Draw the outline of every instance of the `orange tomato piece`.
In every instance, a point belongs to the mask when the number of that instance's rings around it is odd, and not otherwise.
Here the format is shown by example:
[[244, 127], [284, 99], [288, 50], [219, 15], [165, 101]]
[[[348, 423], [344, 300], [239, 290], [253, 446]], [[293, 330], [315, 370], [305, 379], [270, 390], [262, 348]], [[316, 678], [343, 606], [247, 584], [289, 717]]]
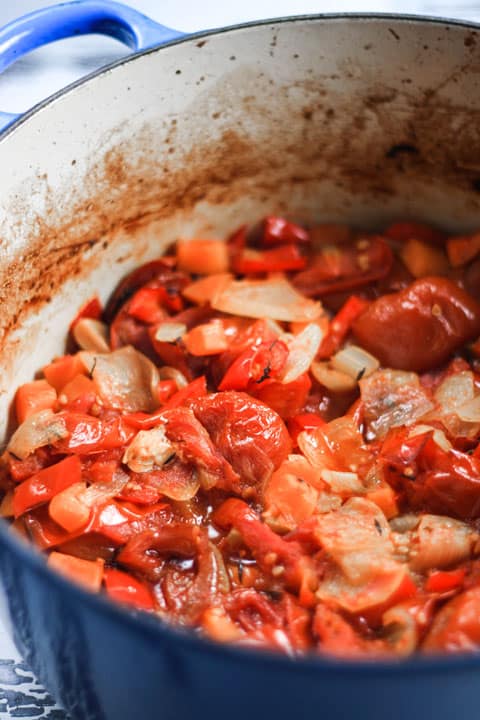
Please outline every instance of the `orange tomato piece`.
[[57, 394], [55, 388], [46, 381], [42, 379], [26, 383], [18, 388], [15, 398], [15, 409], [18, 422], [22, 423], [30, 416], [46, 409], [50, 409], [55, 406], [57, 399]]

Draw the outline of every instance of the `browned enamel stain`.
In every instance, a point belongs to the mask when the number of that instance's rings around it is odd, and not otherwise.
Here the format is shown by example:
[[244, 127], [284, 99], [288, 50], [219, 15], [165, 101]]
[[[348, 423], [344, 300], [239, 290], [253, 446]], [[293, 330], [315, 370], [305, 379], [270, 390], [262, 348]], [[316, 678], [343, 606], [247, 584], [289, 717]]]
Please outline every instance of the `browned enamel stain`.
[[[277, 88], [270, 104], [253, 87], [270, 88], [271, 77], [257, 69], [249, 76], [238, 66], [217, 89], [213, 106], [211, 91], [199, 92], [190, 111], [211, 118], [211, 126], [199, 131], [192, 148], [185, 151], [179, 137], [182, 118], [165, 118], [162, 140], [164, 148], [162, 162], [152, 161], [150, 149], [155, 139], [146, 128], [127, 144], [120, 144], [93, 164], [86, 180], [89, 199], [68, 208], [67, 216], [59, 221], [55, 198], [49, 197], [45, 214], [34, 219], [31, 248], [0, 274], [0, 337], [4, 337], [31, 312], [47, 301], [71, 277], [85, 275], [95, 267], [106, 244], [114, 242], [115, 231], [124, 226], [140, 237], [149, 221], [169, 217], [179, 209], [188, 211], [201, 201], [226, 206], [247, 192], [274, 201], [279, 185], [296, 189], [329, 179], [345, 190], [368, 193], [380, 199], [395, 194], [400, 177], [428, 183], [434, 177], [438, 187], [475, 190], [471, 202], [477, 202], [480, 173], [480, 111], [447, 103], [442, 97], [442, 89], [470, 66], [463, 64], [439, 85], [420, 95], [407, 86], [406, 91], [372, 84], [349, 96], [342, 94], [339, 76], [315, 79], [311, 76], [297, 84]], [[235, 72], [244, 73], [246, 91], [238, 104], [239, 115], [230, 117], [229, 83], [235, 82]], [[22, 208], [12, 206], [12, 224], [20, 223]], [[467, 54], [476, 41], [474, 32], [464, 39]], [[251, 126], [260, 127], [257, 145], [251, 141]], [[136, 161], [132, 161], [132, 148], [141, 149]], [[302, 103], [296, 103], [296, 90], [302, 89]], [[48, 183], [48, 178], [38, 176], [38, 182]], [[277, 208], [289, 211], [280, 201]]]

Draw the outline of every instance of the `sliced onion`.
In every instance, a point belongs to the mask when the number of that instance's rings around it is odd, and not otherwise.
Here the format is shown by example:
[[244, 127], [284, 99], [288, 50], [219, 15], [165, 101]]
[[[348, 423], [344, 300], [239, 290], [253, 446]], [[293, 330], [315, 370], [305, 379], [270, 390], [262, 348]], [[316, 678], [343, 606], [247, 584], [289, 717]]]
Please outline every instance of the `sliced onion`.
[[445, 568], [468, 559], [471, 555], [479, 535], [467, 524], [449, 517], [426, 514], [421, 517], [420, 523], [413, 534], [410, 551], [409, 560], [410, 566], [413, 570], [422, 571], [432, 568]]
[[357, 493], [364, 493], [365, 489], [356, 472], [343, 472], [324, 469], [321, 473], [321, 477], [324, 482], [327, 483], [332, 491], [343, 496], [350, 496]]
[[434, 405], [420, 384], [418, 376], [414, 373], [390, 369], [378, 370], [368, 377], [359, 381], [361, 396], [364, 407], [364, 416], [367, 427], [367, 437], [370, 439], [382, 437], [393, 427], [408, 426], [413, 424], [432, 410]]
[[451, 412], [467, 403], [473, 399], [475, 390], [473, 373], [469, 371], [462, 371], [447, 377], [438, 387], [435, 392], [435, 398], [442, 408], [443, 412]]
[[187, 331], [186, 325], [182, 323], [163, 322], [158, 327], [155, 333], [155, 340], [162, 342], [175, 342], [182, 337]]
[[348, 500], [338, 511], [323, 515], [318, 518], [315, 533], [323, 547], [339, 566], [349, 582], [359, 584], [367, 582], [374, 577], [380, 564], [392, 557], [393, 547], [390, 536], [390, 527], [384, 515], [375, 503], [363, 498], [354, 497]]
[[211, 302], [213, 308], [230, 314], [254, 318], [268, 318], [280, 321], [300, 321], [309, 322], [318, 317], [323, 311], [320, 302], [309, 300], [295, 290], [289, 281], [282, 277], [276, 277], [263, 280], [232, 280], [219, 291]]
[[408, 604], [400, 604], [389, 609], [382, 615], [382, 623], [386, 631], [388, 641], [397, 655], [407, 656], [411, 654], [416, 650], [419, 640], [419, 633], [418, 626], [413, 614], [409, 611]]
[[213, 303], [217, 295], [233, 280], [233, 276], [228, 273], [219, 273], [207, 276], [195, 281], [183, 288], [182, 293], [186, 298], [192, 302], [202, 305], [208, 302]]
[[81, 359], [94, 381], [99, 395], [107, 406], [129, 412], [135, 412], [140, 411], [151, 412], [158, 407], [155, 391], [159, 381], [158, 371], [154, 364], [143, 354], [129, 345], [106, 355], [85, 352], [78, 353]]
[[128, 474], [120, 468], [113, 474], [111, 481], [100, 481], [90, 485], [82, 495], [81, 499], [84, 504], [91, 508], [95, 505], [100, 505], [112, 498], [120, 494], [130, 479]]
[[357, 385], [357, 381], [349, 375], [334, 368], [327, 362], [313, 362], [311, 365], [311, 371], [316, 380], [322, 385], [333, 392], [346, 392], [354, 389]]
[[177, 369], [173, 367], [168, 366], [164, 366], [159, 369], [159, 374], [160, 380], [171, 379], [175, 382], [179, 390], [187, 386], [188, 382], [184, 374]]
[[480, 423], [480, 395], [460, 406], [456, 411], [457, 416], [464, 422]]
[[289, 353], [285, 367], [283, 371], [282, 382], [286, 384], [294, 381], [301, 375], [308, 371], [318, 351], [321, 342], [323, 338], [323, 334], [319, 326], [314, 323], [309, 323], [298, 335], [292, 336], [288, 343]]
[[475, 438], [480, 431], [480, 398], [475, 399], [475, 388], [473, 372], [468, 371], [462, 371], [448, 377], [440, 384], [435, 393], [435, 399], [439, 405], [426, 419], [440, 420], [451, 436], [458, 437]]
[[106, 324], [96, 319], [88, 318], [81, 318], [75, 324], [72, 330], [73, 336], [77, 344], [82, 350], [102, 353], [106, 353], [110, 352], [109, 337], [109, 332]]
[[346, 374], [356, 380], [370, 375], [378, 369], [380, 365], [379, 361], [373, 356], [360, 347], [355, 345], [349, 345], [337, 353], [332, 357], [330, 362], [334, 369]]
[[51, 409], [46, 409], [28, 417], [17, 429], [11, 438], [6, 450], [16, 457], [22, 460], [26, 458], [38, 448], [48, 445], [65, 438], [69, 435], [64, 418], [55, 414]]
[[152, 429], [138, 432], [134, 439], [126, 449], [121, 461], [128, 466], [133, 472], [139, 473], [150, 472], [156, 468], [160, 468], [169, 459], [175, 454], [173, 446], [168, 440], [165, 434], [164, 426], [158, 425]]
[[409, 437], [413, 437], [419, 435], [431, 432], [433, 432], [432, 437], [434, 441], [440, 448], [446, 452], [448, 452], [452, 449], [452, 445], [448, 439], [443, 431], [426, 424], [420, 424], [413, 427], [409, 433]]

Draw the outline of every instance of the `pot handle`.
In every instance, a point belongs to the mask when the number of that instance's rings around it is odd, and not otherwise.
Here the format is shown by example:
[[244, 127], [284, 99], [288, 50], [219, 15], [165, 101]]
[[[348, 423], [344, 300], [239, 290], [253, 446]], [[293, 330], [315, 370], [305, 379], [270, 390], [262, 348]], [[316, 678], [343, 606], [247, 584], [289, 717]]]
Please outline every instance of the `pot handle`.
[[[52, 42], [71, 37], [93, 33], [107, 35], [124, 43], [135, 52], [182, 37], [184, 33], [159, 24], [134, 9], [113, 0], [75, 0], [34, 11], [0, 28], [0, 73], [22, 56], [35, 49]], [[0, 112], [0, 133], [22, 115], [17, 114]]]

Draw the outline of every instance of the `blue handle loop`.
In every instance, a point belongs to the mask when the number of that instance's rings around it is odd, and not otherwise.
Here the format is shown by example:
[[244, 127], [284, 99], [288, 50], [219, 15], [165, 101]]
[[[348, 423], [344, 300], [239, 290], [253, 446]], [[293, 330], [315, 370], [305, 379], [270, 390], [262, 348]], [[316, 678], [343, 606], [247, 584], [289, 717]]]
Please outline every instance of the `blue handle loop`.
[[[185, 34], [159, 24], [132, 8], [112, 0], [75, 0], [34, 11], [10, 23], [0, 29], [0, 73], [22, 56], [35, 49], [52, 42], [76, 36], [96, 33], [109, 36], [122, 42], [134, 51], [139, 51], [181, 37]], [[0, 133], [22, 115], [0, 112]]]

